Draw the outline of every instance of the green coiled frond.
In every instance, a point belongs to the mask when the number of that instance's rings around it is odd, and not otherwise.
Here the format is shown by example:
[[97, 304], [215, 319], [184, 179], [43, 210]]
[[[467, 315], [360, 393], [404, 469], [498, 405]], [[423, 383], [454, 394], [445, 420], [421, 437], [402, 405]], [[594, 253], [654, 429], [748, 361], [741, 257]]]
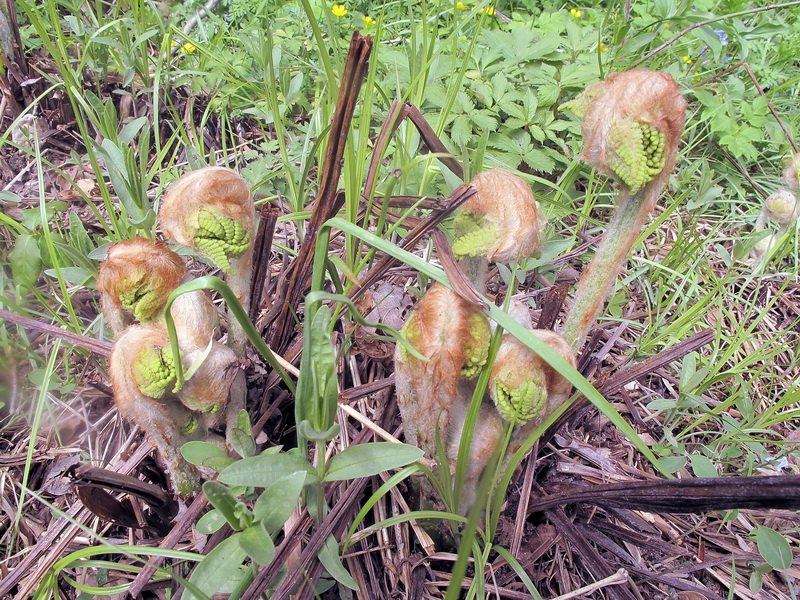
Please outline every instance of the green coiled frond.
[[482, 313], [475, 313], [469, 316], [469, 326], [467, 338], [465, 342], [464, 358], [465, 362], [461, 370], [461, 375], [466, 378], [470, 379], [476, 377], [488, 360], [490, 342], [491, 340], [491, 331], [487, 320]]
[[455, 234], [456, 238], [452, 246], [453, 253], [458, 258], [486, 256], [496, 244], [500, 232], [497, 224], [481, 215], [468, 211], [462, 211], [454, 220]]
[[632, 192], [636, 192], [660, 173], [664, 167], [665, 161], [665, 136], [660, 130], [643, 123], [627, 123], [614, 125], [609, 131], [609, 141], [615, 153], [609, 159], [609, 166], [625, 185], [629, 187]]
[[134, 378], [141, 392], [150, 397], [156, 399], [162, 398], [168, 389], [173, 383], [176, 377], [174, 358], [170, 347], [163, 348], [150, 348], [140, 353], [133, 367]]
[[193, 413], [190, 413], [185, 422], [181, 425], [180, 429], [180, 433], [185, 436], [193, 434], [197, 429], [199, 425], [199, 421], [197, 415]]
[[155, 289], [148, 287], [151, 283], [146, 273], [141, 273], [138, 278], [134, 278], [126, 285], [122, 286], [123, 291], [119, 292], [119, 300], [122, 307], [131, 312], [139, 322], [145, 322], [152, 318], [159, 308], [164, 304], [166, 297], [163, 290]]
[[251, 239], [250, 233], [243, 225], [232, 219], [218, 214], [206, 209], [201, 209], [198, 215], [198, 227], [195, 234], [194, 242], [197, 247], [204, 252], [215, 265], [227, 273], [231, 271], [230, 259], [239, 258], [249, 248]]
[[495, 383], [494, 397], [497, 410], [505, 420], [520, 425], [524, 424], [541, 412], [545, 405], [547, 394], [543, 378], [540, 373], [532, 373], [517, 386], [513, 387], [502, 381]]

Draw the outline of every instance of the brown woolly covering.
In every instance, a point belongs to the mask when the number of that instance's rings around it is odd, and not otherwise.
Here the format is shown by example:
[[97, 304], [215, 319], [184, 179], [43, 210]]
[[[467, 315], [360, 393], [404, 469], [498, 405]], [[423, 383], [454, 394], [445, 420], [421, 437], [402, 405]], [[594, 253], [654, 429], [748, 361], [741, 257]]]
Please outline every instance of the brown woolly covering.
[[584, 151], [581, 158], [609, 177], [616, 177], [610, 166], [611, 156], [615, 151], [609, 133], [612, 128], [626, 122], [645, 124], [662, 132], [665, 137], [664, 166], [656, 180], [668, 177], [674, 168], [680, 135], [683, 133], [687, 103], [672, 76], [666, 73], [644, 70], [633, 70], [620, 73], [613, 73], [605, 80], [587, 87], [583, 95], [585, 104], [582, 125], [584, 140]]
[[782, 189], [776, 191], [765, 199], [764, 204], [764, 210], [767, 216], [777, 224], [780, 228], [785, 228], [795, 222], [800, 214], [800, 205], [795, 194], [788, 190]]
[[[183, 352], [183, 363], [186, 368], [191, 365], [197, 360], [203, 359], [201, 366], [184, 384], [178, 393], [178, 399], [188, 408], [202, 412], [212, 410], [218, 417], [222, 417], [222, 412], [218, 412], [227, 401], [232, 380], [238, 365], [238, 360], [234, 352], [226, 346], [218, 342], [212, 342], [208, 355], [203, 357], [206, 347], [194, 347]], [[218, 419], [212, 419], [213, 423]]]
[[488, 261], [509, 263], [518, 258], [538, 255], [542, 245], [547, 219], [541, 210], [528, 185], [521, 177], [496, 168], [476, 175], [468, 184], [478, 192], [464, 203], [461, 210], [484, 216], [497, 225], [500, 231], [495, 244], [486, 255]]
[[[458, 395], [458, 386], [461, 370], [465, 362], [465, 348], [469, 332], [471, 315], [481, 313], [457, 294], [439, 283], [432, 286], [417, 305], [415, 311], [404, 328], [404, 332], [412, 346], [421, 354], [429, 359], [426, 363], [414, 357], [398, 345], [396, 355], [396, 378], [398, 394], [398, 402], [403, 418], [406, 440], [431, 452], [435, 451], [437, 425], [441, 432], [447, 432], [450, 422], [450, 411], [454, 400]], [[442, 441], [446, 446], [447, 440], [443, 435]]]
[[[544, 409], [535, 417], [515, 430], [510, 443], [508, 452], [513, 453], [522, 445], [539, 425], [562, 404], [568, 399], [572, 391], [572, 384], [538, 355], [510, 334], [504, 334], [493, 368], [488, 390], [492, 393], [494, 389], [493, 380], [499, 372], [516, 373], [521, 380], [526, 374], [537, 371], [543, 374], [547, 397]], [[545, 343], [571, 365], [576, 367], [576, 357], [570, 346], [562, 336], [550, 330], [532, 329], [532, 333]]]
[[[414, 357], [399, 345], [395, 357], [395, 381], [398, 403], [403, 421], [406, 441], [418, 445], [432, 457], [436, 455], [437, 437], [445, 451], [451, 470], [455, 470], [464, 427], [474, 391], [474, 381], [464, 377], [463, 371], [469, 350], [479, 340], [488, 348], [490, 341], [488, 328], [483, 332], [476, 331], [476, 319], [485, 319], [482, 313], [456, 293], [438, 283], [433, 285], [421, 300], [402, 331], [415, 349], [430, 360], [425, 362]], [[528, 422], [514, 429], [509, 451], [516, 451], [538, 425], [569, 397], [573, 386], [538, 355], [509, 334], [504, 334], [489, 384], [489, 396], [493, 393], [493, 385], [501, 373], [508, 384], [508, 374], [512, 373], [510, 385], [516, 387], [533, 373], [541, 374], [546, 396], [542, 410]], [[466, 512], [474, 500], [479, 479], [500, 445], [505, 422], [491, 400], [483, 399], [470, 443], [468, 465], [460, 508]], [[576, 356], [560, 335], [548, 330], [532, 330], [534, 334], [574, 366]], [[529, 322], [529, 316], [525, 314], [520, 320]]]
[[255, 211], [249, 185], [236, 171], [225, 167], [205, 167], [186, 174], [173, 183], [163, 200], [159, 209], [159, 218], [164, 236], [190, 248], [195, 248], [194, 238], [198, 225], [198, 214], [201, 209], [212, 209], [235, 221], [247, 229], [252, 237], [255, 232]]
[[800, 153], [795, 153], [790, 159], [783, 173], [784, 178], [788, 185], [795, 193], [800, 192], [800, 184], [798, 181], [798, 177], [800, 174]]
[[175, 489], [183, 493], [188, 493], [197, 487], [199, 482], [198, 475], [184, 460], [180, 454], [180, 446], [188, 440], [179, 431], [193, 416], [181, 403], [153, 399], [142, 393], [137, 384], [133, 369], [141, 352], [154, 348], [168, 347], [170, 342], [166, 331], [160, 324], [132, 325], [115, 341], [109, 361], [109, 371], [114, 392], [114, 401], [121, 415], [141, 428], [157, 448]]
[[182, 294], [175, 299], [170, 308], [170, 312], [174, 322], [178, 336], [178, 341], [183, 352], [192, 347], [204, 348], [208, 345], [219, 322], [219, 316], [216, 308], [212, 302], [208, 293], [204, 289]]
[[117, 242], [110, 246], [105, 260], [101, 263], [96, 285], [101, 294], [102, 309], [114, 332], [118, 335], [133, 319], [129, 312], [123, 309], [120, 298], [122, 294], [129, 294], [137, 288], [157, 293], [161, 304], [155, 304], [152, 312], [148, 317], [156, 315], [164, 305], [170, 292], [177, 287], [186, 274], [186, 267], [183, 259], [168, 248], [164, 242], [138, 237], [133, 239]]

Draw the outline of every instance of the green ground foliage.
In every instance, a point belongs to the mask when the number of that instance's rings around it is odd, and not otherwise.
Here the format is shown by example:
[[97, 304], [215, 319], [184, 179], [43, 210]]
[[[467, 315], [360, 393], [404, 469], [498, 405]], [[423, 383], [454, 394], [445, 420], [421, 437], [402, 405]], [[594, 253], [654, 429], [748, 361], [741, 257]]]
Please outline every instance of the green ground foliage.
[[[152, 597], [207, 597], [219, 591], [246, 598], [277, 555], [281, 561], [262, 593], [294, 583], [323, 597], [411, 597], [412, 581], [425, 580], [424, 597], [492, 598], [495, 586], [537, 598], [558, 597], [626, 568], [633, 584], [598, 588], [593, 597], [614, 597], [616, 587], [636, 586], [643, 597], [664, 598], [695, 590], [714, 598], [798, 597], [798, 518], [791, 513], [732, 511], [635, 521], [660, 544], [634, 549], [640, 538], [619, 537], [612, 546], [588, 536], [612, 570], [604, 575], [542, 515], [527, 517], [519, 488], [532, 482], [553, 494], [559, 485], [676, 476], [680, 478], [800, 474], [798, 228], [758, 220], [763, 200], [787, 184], [782, 175], [800, 132], [800, 2], [767, 7], [739, 0], [507, 1], [223, 0], [204, 11], [202, 1], [15, 0], [16, 22], [0, 12], [4, 58], [0, 76], [0, 325], [0, 453], [2, 571], [13, 573], [53, 524], [71, 522], [79, 543], [40, 554], [12, 591], [37, 598], [84, 598], [125, 592], [147, 561], [165, 558], [152, 580], [164, 583]], [[479, 490], [477, 508], [467, 516], [457, 514], [465, 460], [454, 473], [422, 459], [417, 448], [358, 437], [363, 425], [337, 411], [337, 396], [403, 439], [390, 386], [359, 395], [360, 385], [389, 378], [399, 322], [380, 311], [382, 298], [404, 315], [429, 283], [443, 276], [429, 241], [401, 250], [397, 244], [430, 209], [420, 198], [443, 198], [476, 173], [498, 166], [523, 176], [549, 219], [542, 255], [490, 269], [487, 295], [500, 305], [515, 290], [537, 316], [551, 287], [577, 281], [612, 213], [615, 185], [583, 162], [580, 119], [562, 106], [611, 73], [635, 68], [665, 71], [678, 83], [689, 105], [676, 168], [614, 287], [590, 346], [591, 368], [567, 377], [599, 409], [565, 427], [534, 460], [522, 457], [556, 416], [539, 429], [506, 469], [499, 456]], [[320, 235], [309, 296], [286, 317], [298, 325], [289, 343], [271, 350], [294, 360], [300, 375], [269, 378], [276, 360], [262, 342], [244, 360], [248, 399], [233, 436], [234, 459], [214, 444], [193, 441], [183, 455], [206, 468], [204, 490], [212, 507], [177, 547], [153, 551], [173, 524], [134, 530], [69, 512], [80, 503], [72, 490], [54, 484], [73, 463], [109, 467], [142, 437], [115, 412], [105, 357], [113, 337], [102, 315], [94, 280], [109, 244], [135, 236], [159, 240], [159, 199], [181, 174], [209, 164], [232, 167], [250, 183], [260, 214], [277, 213], [264, 293], [251, 314], [263, 318], [273, 308], [271, 298], [306, 235]], [[350, 39], [356, 28], [374, 44], [340, 166], [344, 205], [331, 225], [309, 232]], [[463, 179], [439, 161], [407, 118], [381, 148], [376, 141], [394, 100], [413, 103], [465, 172]], [[612, 373], [660, 354], [705, 329], [710, 341], [603, 397], [591, 388]], [[388, 273], [370, 301], [345, 299], [356, 280], [386, 254], [407, 264]], [[302, 567], [280, 549], [293, 527], [320, 545]], [[413, 513], [399, 501], [427, 475], [435, 501]], [[408, 528], [411, 519], [432, 524], [440, 555], [425, 557], [423, 536]], [[601, 510], [605, 539], [635, 522]], [[244, 316], [230, 294], [219, 296], [220, 282], [203, 279], [195, 287], [214, 288], [233, 319]], [[182, 247], [197, 276], [216, 268]], [[247, 334], [270, 342], [274, 326], [257, 321]], [[346, 498], [349, 510], [334, 532], [324, 526]], [[364, 189], [373, 153], [380, 152], [374, 189]], [[155, 464], [133, 472], [161, 486]], [[570, 514], [587, 527], [590, 508]], [[411, 198], [399, 209], [389, 196]], [[752, 249], [773, 234], [765, 252]], [[487, 368], [475, 387], [486, 390]], [[680, 570], [697, 558], [703, 568]], [[451, 236], [452, 218], [439, 226]], [[425, 558], [426, 571], [410, 571]]]

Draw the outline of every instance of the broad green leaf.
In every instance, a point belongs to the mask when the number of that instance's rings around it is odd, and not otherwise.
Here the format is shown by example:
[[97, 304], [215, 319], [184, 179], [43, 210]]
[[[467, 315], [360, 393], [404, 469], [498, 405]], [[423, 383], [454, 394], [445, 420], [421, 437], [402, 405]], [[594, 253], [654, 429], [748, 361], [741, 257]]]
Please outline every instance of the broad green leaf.
[[339, 556], [339, 549], [338, 544], [333, 536], [328, 536], [323, 546], [318, 553], [318, 558], [329, 574], [341, 584], [350, 589], [357, 591], [360, 589], [357, 584], [343, 565]]
[[771, 528], [763, 526], [759, 526], [756, 531], [756, 540], [759, 553], [769, 565], [778, 570], [786, 570], [791, 566], [793, 557], [791, 547], [783, 535]]
[[77, 212], [70, 211], [69, 216], [69, 234], [70, 245], [83, 255], [87, 256], [95, 247], [85, 229], [81, 219]]
[[280, 453], [278, 454], [264, 454], [239, 460], [222, 471], [219, 475], [219, 481], [231, 485], [239, 485], [269, 488], [281, 478], [299, 471], [308, 471], [309, 482], [316, 480], [313, 467], [305, 458], [293, 453]]
[[275, 533], [281, 529], [297, 507], [307, 476], [306, 471], [300, 471], [284, 477], [278, 480], [256, 499], [253, 510], [255, 519], [261, 521], [270, 533]]
[[237, 427], [232, 429], [229, 436], [231, 445], [236, 452], [241, 456], [245, 458], [254, 456], [257, 448], [253, 436], [248, 414], [245, 410], [241, 410], [237, 418]]
[[[23, 209], [22, 214], [22, 224], [29, 230], [33, 230], [42, 224], [41, 208], [37, 207], [35, 208]], [[50, 221], [56, 213], [65, 210], [67, 203], [62, 201], [53, 201], [45, 203], [45, 217], [47, 221]]]
[[15, 284], [25, 288], [33, 289], [41, 273], [42, 264], [39, 247], [36, 239], [32, 236], [28, 234], [22, 234], [17, 237], [13, 248], [8, 256], [11, 267], [13, 280]]
[[700, 454], [690, 455], [691, 466], [695, 477], [717, 477], [718, 473], [714, 464], [708, 457]]
[[197, 531], [202, 534], [212, 534], [219, 530], [227, 521], [222, 513], [216, 509], [212, 509], [201, 517], [197, 522], [196, 527]]
[[[195, 568], [189, 580], [197, 589], [208, 597], [225, 590], [240, 579], [243, 573], [240, 567], [247, 556], [246, 552], [242, 548], [238, 538], [240, 534], [235, 534], [222, 542], [203, 559]], [[186, 600], [207, 600], [201, 596], [187, 589], [182, 597]]]
[[58, 272], [54, 269], [47, 269], [43, 272], [49, 276], [54, 278], [58, 278], [59, 271], [62, 278], [68, 283], [76, 285], [83, 285], [90, 279], [94, 277], [95, 274], [82, 267], [61, 267]]
[[221, 447], [207, 442], [197, 441], [189, 441], [181, 447], [181, 454], [190, 464], [210, 468], [218, 472], [222, 470], [231, 464], [235, 463], [236, 459], [229, 457]]
[[258, 521], [243, 531], [238, 537], [241, 548], [257, 563], [261, 565], [267, 565], [272, 561], [275, 555], [275, 548], [274, 543], [269, 533], [262, 522]]
[[671, 473], [675, 473], [686, 465], [686, 456], [668, 456], [666, 457], [660, 458], [653, 464], [656, 464], [662, 472]]
[[677, 404], [674, 399], [658, 398], [650, 402], [646, 406], [648, 410], [655, 411], [670, 410], [675, 408]]
[[405, 466], [417, 460], [423, 456], [423, 451], [415, 446], [386, 442], [375, 442], [352, 446], [333, 456], [327, 464], [326, 481], [345, 480], [375, 475], [388, 470]]
[[142, 128], [149, 123], [149, 118], [144, 116], [135, 119], [125, 125], [119, 134], [118, 139], [120, 143], [125, 144], [131, 143]]

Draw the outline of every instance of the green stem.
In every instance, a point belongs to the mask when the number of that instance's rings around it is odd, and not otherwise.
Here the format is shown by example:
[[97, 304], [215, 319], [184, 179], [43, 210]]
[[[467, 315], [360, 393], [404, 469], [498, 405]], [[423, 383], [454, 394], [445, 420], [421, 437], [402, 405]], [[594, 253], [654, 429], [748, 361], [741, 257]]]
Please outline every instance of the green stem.
[[659, 177], [633, 195], [624, 186], [620, 191], [617, 210], [612, 221], [607, 228], [604, 237], [591, 262], [586, 269], [578, 285], [575, 297], [564, 324], [562, 335], [574, 350], [579, 350], [615, 283], [619, 272], [632, 246], [638, 237], [648, 217], [661, 188]]

